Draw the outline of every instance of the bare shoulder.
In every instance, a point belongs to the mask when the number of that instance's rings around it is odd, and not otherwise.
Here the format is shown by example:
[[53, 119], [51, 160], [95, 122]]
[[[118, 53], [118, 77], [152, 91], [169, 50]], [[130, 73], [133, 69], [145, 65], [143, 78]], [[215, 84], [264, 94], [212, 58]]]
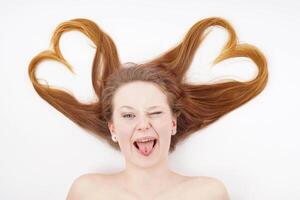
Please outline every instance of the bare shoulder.
[[101, 184], [103, 175], [102, 174], [90, 173], [89, 174], [85, 174], [78, 177], [72, 183], [67, 196], [67, 200], [71, 200], [88, 199], [90, 195], [91, 195], [93, 190], [96, 185]]
[[222, 181], [218, 179], [213, 177], [202, 176], [198, 176], [194, 178], [193, 179], [192, 184], [197, 191], [196, 192], [201, 196], [206, 197], [206, 199], [213, 200], [230, 200], [229, 195], [229, 194], [225, 185]]

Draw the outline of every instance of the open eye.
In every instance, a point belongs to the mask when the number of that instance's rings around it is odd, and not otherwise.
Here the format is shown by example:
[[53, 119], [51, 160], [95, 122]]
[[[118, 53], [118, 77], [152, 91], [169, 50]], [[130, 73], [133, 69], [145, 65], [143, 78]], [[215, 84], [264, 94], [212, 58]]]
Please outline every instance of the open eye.
[[126, 114], [121, 117], [126, 118], [128, 118], [129, 115], [129, 119], [130, 118], [133, 118], [131, 117], [130, 116], [135, 116], [132, 114]]

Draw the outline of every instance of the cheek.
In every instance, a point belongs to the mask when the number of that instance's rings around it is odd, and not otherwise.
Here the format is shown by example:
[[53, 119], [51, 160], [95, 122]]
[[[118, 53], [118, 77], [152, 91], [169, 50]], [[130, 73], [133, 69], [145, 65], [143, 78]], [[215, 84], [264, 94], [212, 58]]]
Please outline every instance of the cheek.
[[119, 122], [119, 127], [122, 129], [119, 131], [129, 131], [134, 129], [135, 123], [133, 120], [129, 121], [131, 120], [123, 120]]
[[169, 122], [165, 120], [161, 120], [161, 121], [156, 122], [158, 123], [153, 123], [153, 127], [154, 129], [157, 133], [162, 142], [166, 142], [166, 141], [170, 140], [171, 134], [171, 128], [172, 128], [170, 124], [172, 123], [170, 122], [169, 124]]
[[122, 122], [117, 125], [118, 136], [120, 141], [119, 141], [122, 145], [123, 146], [130, 143], [132, 135], [133, 135], [134, 127], [133, 128], [132, 124], [124, 122]]
[[158, 127], [156, 128], [158, 129], [166, 131], [172, 128], [172, 119], [168, 116], [163, 116], [159, 118], [153, 119], [152, 123], [154, 127]]

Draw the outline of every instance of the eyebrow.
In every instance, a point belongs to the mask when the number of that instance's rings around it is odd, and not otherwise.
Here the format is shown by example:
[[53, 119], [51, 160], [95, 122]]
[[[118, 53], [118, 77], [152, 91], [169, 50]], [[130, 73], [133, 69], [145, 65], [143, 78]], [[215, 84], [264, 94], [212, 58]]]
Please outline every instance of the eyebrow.
[[[119, 107], [119, 109], [123, 108], [127, 108], [133, 110], [134, 108], [130, 106], [125, 106], [127, 105]], [[147, 108], [149, 109], [147, 110], [149, 110], [160, 107], [162, 106], [151, 106]]]

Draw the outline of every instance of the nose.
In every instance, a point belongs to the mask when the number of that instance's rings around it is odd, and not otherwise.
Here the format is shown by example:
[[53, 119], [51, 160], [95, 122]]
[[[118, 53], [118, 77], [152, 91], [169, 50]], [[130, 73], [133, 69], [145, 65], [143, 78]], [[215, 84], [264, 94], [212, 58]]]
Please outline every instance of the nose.
[[140, 131], [144, 131], [148, 130], [151, 126], [151, 124], [148, 117], [143, 115], [144, 116], [141, 116], [139, 121], [137, 125], [137, 129]]

